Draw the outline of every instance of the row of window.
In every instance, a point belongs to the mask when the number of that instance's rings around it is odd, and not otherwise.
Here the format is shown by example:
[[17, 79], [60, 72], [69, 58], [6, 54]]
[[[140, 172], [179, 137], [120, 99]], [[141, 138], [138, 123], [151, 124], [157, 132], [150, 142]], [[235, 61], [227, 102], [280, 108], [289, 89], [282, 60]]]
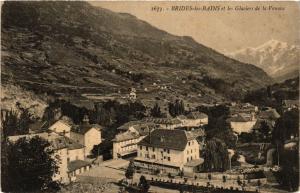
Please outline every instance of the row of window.
[[[187, 157], [187, 162], [192, 161], [193, 160], [193, 156], [189, 157]], [[194, 158], [197, 159], [196, 155], [195, 154]]]
[[[169, 155], [170, 151], [169, 149], [168, 149], [163, 149], [163, 152], [167, 152]], [[149, 147], [146, 146], [146, 151], [149, 151]], [[154, 153], [155, 149], [155, 148], [153, 147], [151, 148]], [[143, 146], [138, 147], [140, 148], [141, 151], [143, 148]]]
[[[168, 159], [166, 160], [171, 161], [171, 157], [167, 156], [169, 157], [165, 156], [164, 155], [163, 159]], [[146, 158], [150, 159], [150, 158], [149, 154], [145, 154], [145, 158]], [[157, 157], [153, 154], [152, 156], [151, 154], [151, 159], [157, 159], [155, 158]], [[140, 153], [140, 157], [143, 157], [143, 155], [144, 154]]]
[[124, 145], [132, 143], [136, 143], [139, 141], [136, 139], [132, 139], [134, 140], [131, 140], [119, 142], [121, 144], [119, 145]]
[[121, 147], [122, 148], [118, 149], [118, 152], [120, 152], [128, 150], [135, 149], [135, 145], [129, 145], [131, 146]]
[[197, 151], [197, 149], [194, 149], [194, 152], [193, 149], [189, 150], [191, 151], [187, 150], [187, 154], [191, 153], [192, 155], [193, 151], [195, 154]]

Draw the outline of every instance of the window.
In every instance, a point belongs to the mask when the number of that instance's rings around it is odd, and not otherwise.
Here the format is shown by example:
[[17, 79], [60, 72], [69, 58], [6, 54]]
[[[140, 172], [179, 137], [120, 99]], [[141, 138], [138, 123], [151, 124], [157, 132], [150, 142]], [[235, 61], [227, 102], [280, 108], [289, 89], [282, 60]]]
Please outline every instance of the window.
[[142, 150], [142, 146], [140, 146], [140, 150]]
[[166, 152], [166, 149], [162, 150], [165, 152]]
[[191, 154], [193, 152], [191, 148]]
[[192, 156], [191, 155], [191, 160], [193, 160]]
[[70, 162], [70, 158], [67, 158], [67, 162]]
[[189, 147], [190, 146], [190, 142], [188, 142]]
[[155, 159], [155, 155], [151, 155], [153, 156], [150, 158]]
[[189, 150], [187, 150], [187, 154], [189, 154]]
[[187, 158], [187, 162], [189, 162], [189, 158]]
[[167, 151], [168, 155], [170, 152], [169, 148]]
[[146, 151], [148, 151], [148, 147], [146, 147]]
[[168, 157], [168, 161], [171, 161], [170, 157]]
[[153, 146], [152, 151], [155, 151], [155, 148]]
[[166, 155], [165, 157], [164, 155], [164, 159], [167, 159]]

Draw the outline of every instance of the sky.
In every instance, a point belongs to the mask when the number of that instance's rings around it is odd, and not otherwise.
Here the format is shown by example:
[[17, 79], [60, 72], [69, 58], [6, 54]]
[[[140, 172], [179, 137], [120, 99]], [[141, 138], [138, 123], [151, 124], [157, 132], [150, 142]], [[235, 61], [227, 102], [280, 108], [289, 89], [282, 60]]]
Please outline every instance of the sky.
[[[94, 1], [90, 4], [118, 12], [129, 13], [140, 19], [145, 21], [158, 28], [166, 31], [172, 34], [182, 36], [191, 36], [198, 42], [219, 51], [223, 53], [229, 53], [241, 49], [249, 47], [256, 47], [272, 39], [278, 40], [292, 44], [300, 45], [300, 11], [299, 2], [221, 2], [193, 2], [189, 1], [183, 2], [174, 1], [162, 2], [153, 1], [143, 2], [130, 1], [125, 2], [119, 1]], [[211, 5], [225, 7], [225, 11], [171, 11], [172, 6], [193, 6], [202, 7]], [[240, 7], [254, 8], [258, 6], [260, 10], [245, 10], [241, 11]], [[160, 7], [164, 10], [160, 12], [151, 10], [154, 7]], [[263, 5], [268, 10], [262, 10]], [[233, 10], [228, 10], [229, 6]]]

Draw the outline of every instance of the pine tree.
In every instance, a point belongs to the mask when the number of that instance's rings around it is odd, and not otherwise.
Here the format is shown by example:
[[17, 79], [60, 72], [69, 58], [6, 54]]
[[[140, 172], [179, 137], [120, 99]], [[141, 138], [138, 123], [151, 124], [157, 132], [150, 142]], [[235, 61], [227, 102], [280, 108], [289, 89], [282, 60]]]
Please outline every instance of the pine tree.
[[143, 193], [147, 193], [150, 187], [150, 186], [148, 182], [145, 177], [145, 176], [142, 175], [140, 178], [138, 186], [140, 188], [140, 192]]
[[162, 114], [159, 106], [158, 103], [155, 103], [154, 107], [151, 109], [151, 116], [156, 117], [162, 117]]
[[130, 161], [130, 162], [127, 169], [125, 173], [125, 177], [128, 179], [132, 179], [134, 174], [135, 170], [134, 162], [132, 161]]

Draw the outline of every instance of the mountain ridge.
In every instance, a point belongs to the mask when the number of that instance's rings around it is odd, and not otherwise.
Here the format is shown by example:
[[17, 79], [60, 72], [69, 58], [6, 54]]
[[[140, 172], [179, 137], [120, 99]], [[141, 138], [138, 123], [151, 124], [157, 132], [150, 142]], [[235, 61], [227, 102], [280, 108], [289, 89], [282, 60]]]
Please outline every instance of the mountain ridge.
[[298, 65], [300, 61], [299, 56], [300, 46], [296, 45], [289, 45], [288, 43], [272, 39], [263, 44], [254, 48], [252, 47], [242, 49], [226, 54], [230, 57], [234, 58], [243, 62], [251, 63], [265, 70], [269, 75], [277, 80], [282, 81], [287, 78], [296, 77], [299, 73]]
[[[190, 37], [172, 35], [128, 14], [120, 14], [101, 8], [93, 6], [85, 2], [5, 2], [2, 8], [2, 62], [2, 76], [5, 80], [11, 76], [25, 86], [30, 87], [44, 85], [55, 92], [78, 92], [78, 89], [61, 89], [59, 85], [98, 87], [93, 92], [106, 93], [116, 92], [121, 89], [125, 90], [132, 86], [137, 87], [150, 87], [155, 83], [172, 85], [172, 90], [179, 95], [183, 96], [190, 92], [194, 97], [200, 93], [205, 98], [230, 98], [233, 93], [243, 94], [249, 90], [268, 84], [271, 80], [264, 71], [252, 65], [243, 63], [229, 58], [214, 50], [196, 42]], [[92, 92], [91, 89], [83, 89], [79, 92]], [[53, 83], [53, 87], [48, 85]]]

